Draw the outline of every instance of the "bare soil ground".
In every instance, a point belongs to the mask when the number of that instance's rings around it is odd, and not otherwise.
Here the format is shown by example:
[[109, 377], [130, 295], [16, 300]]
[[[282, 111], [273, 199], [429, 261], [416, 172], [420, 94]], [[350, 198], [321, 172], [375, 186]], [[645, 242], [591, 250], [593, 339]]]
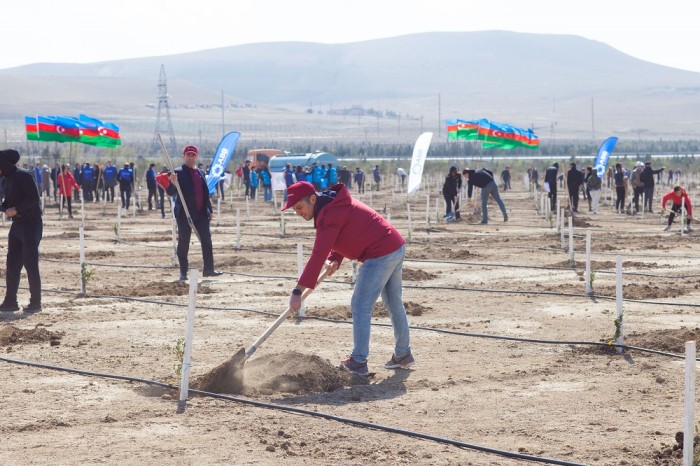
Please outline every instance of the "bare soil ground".
[[[683, 359], [630, 350], [620, 355], [610, 348], [561, 342], [607, 342], [615, 336], [615, 256], [624, 258], [624, 344], [682, 354], [685, 342], [700, 335], [700, 245], [695, 234], [663, 233], [659, 217], [618, 215], [607, 205], [598, 216], [579, 214], [575, 223], [575, 263], [572, 267], [555, 228], [534, 210], [538, 205], [521, 185], [503, 194], [511, 218], [506, 224], [494, 204], [489, 225], [479, 225], [474, 205], [464, 205], [462, 222], [445, 224], [433, 210], [425, 225], [426, 192], [411, 198], [412, 225], [404, 272], [404, 297], [412, 329], [412, 348], [418, 364], [410, 371], [385, 370], [382, 365], [392, 354], [393, 335], [382, 304], [375, 306], [368, 379], [353, 377], [335, 367], [351, 350], [350, 304], [352, 267], [348, 261], [307, 299], [305, 319], [285, 321], [245, 364], [243, 391], [232, 400], [191, 394], [183, 413], [177, 413], [178, 391], [140, 382], [98, 376], [106, 374], [178, 384], [178, 340], [184, 338], [189, 286], [180, 282], [173, 261], [170, 222], [157, 212], [140, 211], [121, 220], [120, 241], [116, 241], [116, 205], [86, 205], [85, 256], [92, 275], [85, 295], [80, 295], [79, 220], [59, 220], [55, 207], [48, 206], [41, 252], [43, 311], [37, 314], [3, 313], [0, 317], [0, 357], [95, 373], [91, 375], [0, 361], [0, 464], [360, 464], [430, 464], [505, 465], [525, 464], [520, 458], [468, 448], [464, 444], [577, 464], [616, 465], [681, 465], [675, 434], [683, 428]], [[307, 259], [315, 237], [312, 224], [286, 214], [284, 236], [274, 207], [259, 200], [247, 208], [238, 191], [221, 205], [222, 217], [212, 223], [216, 265], [225, 275], [199, 280], [190, 381], [194, 387], [241, 349], [251, 344], [285, 308], [297, 274], [297, 244], [301, 243]], [[372, 203], [409, 239], [406, 195], [387, 191], [372, 194]], [[264, 406], [261, 402], [461, 441], [462, 447]], [[583, 276], [586, 227], [592, 232], [593, 296], [586, 296]], [[190, 252], [191, 268], [201, 268], [201, 252], [194, 236]], [[6, 254], [7, 222], [0, 230], [0, 254]], [[29, 299], [23, 274], [20, 305]], [[554, 341], [541, 344], [492, 336]], [[236, 228], [236, 208], [241, 211], [241, 237]]]

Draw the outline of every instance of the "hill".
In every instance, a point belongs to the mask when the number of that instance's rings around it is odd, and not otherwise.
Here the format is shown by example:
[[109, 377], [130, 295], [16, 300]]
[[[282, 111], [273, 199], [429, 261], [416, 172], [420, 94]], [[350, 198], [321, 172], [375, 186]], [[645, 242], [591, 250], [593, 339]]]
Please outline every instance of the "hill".
[[561, 138], [594, 139], [613, 134], [629, 139], [687, 139], [700, 137], [696, 122], [700, 103], [700, 74], [649, 63], [624, 54], [600, 42], [569, 35], [546, 35], [492, 31], [482, 32], [427, 33], [345, 44], [324, 44], [295, 42], [250, 44], [177, 55], [85, 64], [35, 64], [0, 71], [0, 120], [19, 120], [24, 114], [91, 113], [118, 120], [138, 139], [151, 137], [155, 123], [160, 65], [165, 66], [177, 137], [221, 137], [222, 99], [224, 103], [224, 127], [241, 131], [244, 138], [302, 137], [317, 140], [349, 139], [412, 140], [422, 129], [444, 133], [443, 121], [447, 118], [488, 118], [534, 128], [544, 143]]

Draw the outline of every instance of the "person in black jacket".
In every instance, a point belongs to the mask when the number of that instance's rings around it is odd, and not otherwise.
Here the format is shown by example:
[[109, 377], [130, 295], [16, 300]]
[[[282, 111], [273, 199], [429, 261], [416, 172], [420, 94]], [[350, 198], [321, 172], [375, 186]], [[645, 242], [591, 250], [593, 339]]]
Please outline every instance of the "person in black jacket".
[[499, 194], [498, 187], [494, 179], [493, 172], [484, 168], [477, 170], [464, 169], [462, 173], [467, 179], [468, 183], [468, 198], [471, 199], [474, 185], [481, 188], [482, 217], [481, 224], [488, 224], [488, 200], [491, 195], [495, 199], [504, 217], [504, 222], [508, 222], [508, 217], [506, 208]]
[[570, 206], [573, 212], [578, 212], [579, 196], [580, 188], [584, 181], [583, 175], [576, 167], [575, 163], [570, 163], [570, 169], [567, 173], [567, 184], [570, 203]]
[[[174, 211], [178, 227], [178, 240], [177, 253], [180, 269], [180, 281], [187, 280], [187, 274], [189, 266], [188, 259], [189, 245], [192, 232], [183, 203], [186, 205], [191, 220], [199, 235], [203, 256], [203, 277], [219, 276], [223, 273], [214, 270], [213, 250], [210, 227], [210, 222], [212, 214], [212, 207], [204, 171], [197, 167], [198, 150], [196, 146], [187, 146], [184, 150], [183, 155], [184, 163], [165, 178], [169, 183], [166, 188], [169, 195], [176, 196], [175, 200]], [[174, 183], [178, 183], [184, 199], [181, 199]]]
[[554, 163], [554, 164], [546, 169], [544, 178], [544, 182], [547, 186], [549, 190], [549, 195], [551, 210], [552, 211], [556, 210], [557, 192], [557, 183], [558, 167], [559, 169], [558, 163]]
[[17, 168], [16, 164], [20, 157], [16, 150], [9, 149], [0, 151], [0, 174], [3, 178], [3, 188], [5, 196], [0, 208], [12, 222], [8, 235], [8, 246], [6, 270], [6, 288], [5, 297], [0, 307], [0, 311], [13, 312], [19, 310], [17, 295], [19, 286], [21, 269], [25, 268], [29, 282], [30, 298], [29, 305], [24, 307], [24, 312], [37, 312], [41, 310], [41, 281], [39, 269], [39, 246], [43, 233], [42, 213], [40, 203], [39, 192], [32, 173], [28, 170]]
[[[459, 201], [458, 194], [461, 187], [461, 176], [460, 176], [456, 166], [451, 166], [449, 172], [445, 179], [442, 190], [442, 192], [446, 205], [446, 214], [444, 218], [448, 221], [455, 219], [459, 219], [460, 215], [458, 211], [459, 207]], [[455, 210], [453, 215], [453, 203]]]
[[646, 212], [653, 213], [652, 207], [655, 182], [654, 175], [660, 174], [664, 169], [664, 167], [654, 171], [651, 166], [651, 161], [645, 162], [645, 166], [640, 175], [640, 179], [643, 184], [644, 205], [644, 209]]

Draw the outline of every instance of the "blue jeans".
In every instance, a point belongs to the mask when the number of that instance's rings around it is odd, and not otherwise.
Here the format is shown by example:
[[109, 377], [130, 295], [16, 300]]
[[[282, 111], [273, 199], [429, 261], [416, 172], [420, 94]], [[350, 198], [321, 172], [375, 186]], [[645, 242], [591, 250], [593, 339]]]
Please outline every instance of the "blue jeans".
[[405, 245], [394, 252], [381, 257], [366, 260], [360, 269], [351, 302], [351, 309], [353, 321], [353, 332], [354, 348], [350, 356], [356, 361], [363, 362], [367, 360], [369, 349], [372, 309], [380, 294], [384, 305], [389, 311], [394, 332], [395, 344], [394, 355], [399, 358], [410, 352], [410, 340], [408, 320], [402, 299], [402, 267], [405, 254]]
[[488, 202], [489, 196], [493, 197], [497, 203], [502, 213], [505, 220], [509, 219], [508, 218], [506, 208], [499, 194], [498, 187], [495, 181], [491, 181], [491, 182], [481, 189], [482, 215], [482, 223], [488, 223]]

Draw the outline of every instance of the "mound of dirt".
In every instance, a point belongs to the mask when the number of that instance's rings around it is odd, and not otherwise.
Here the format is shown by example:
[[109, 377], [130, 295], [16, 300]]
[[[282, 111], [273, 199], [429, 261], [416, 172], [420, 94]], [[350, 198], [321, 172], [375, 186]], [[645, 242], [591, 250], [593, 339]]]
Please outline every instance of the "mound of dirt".
[[217, 266], [224, 268], [229, 267], [242, 266], [259, 265], [262, 263], [252, 261], [244, 257], [235, 256], [223, 259], [217, 258]]
[[[41, 258], [50, 259], [68, 259], [79, 260], [79, 251], [59, 251], [57, 252], [41, 252]], [[86, 259], [96, 259], [115, 256], [115, 252], [106, 250], [99, 250], [95, 251], [85, 251], [85, 255]]]
[[122, 237], [122, 240], [128, 242], [163, 242], [172, 240], [172, 235], [170, 234], [166, 235], [162, 234], [151, 234], [153, 235], [138, 236], [128, 237]]
[[[678, 465], [682, 464], [684, 443], [684, 433], [680, 431], [675, 434], [675, 445], [668, 445], [662, 442], [662, 448], [654, 452], [654, 465], [665, 466]], [[695, 435], [693, 444], [694, 444], [693, 450], [696, 456], [700, 438]]]
[[420, 269], [403, 268], [402, 272], [402, 276], [404, 280], [415, 281], [423, 281], [432, 279], [437, 277], [437, 274], [430, 273]]
[[[310, 310], [308, 315], [338, 320], [346, 320], [352, 318], [351, 310], [349, 305], [341, 305], [328, 308], [316, 309]], [[419, 316], [433, 309], [430, 307], [421, 305], [420, 303], [410, 302], [404, 302], [404, 306], [408, 315], [413, 316]], [[388, 312], [381, 302], [376, 302], [373, 308], [372, 317], [388, 317]]]
[[[657, 263], [651, 263], [636, 261], [623, 261], [623, 271], [626, 269], [649, 269], [658, 267]], [[615, 269], [616, 265], [615, 261], [599, 261], [591, 260], [590, 265], [592, 270], [604, 270]], [[548, 267], [554, 267], [571, 269], [568, 260], [564, 260], [548, 265]], [[575, 262], [575, 268], [583, 270], [585, 269], [585, 256], [583, 260], [580, 259]]]
[[[623, 297], [629, 299], [649, 299], [672, 298], [678, 297], [689, 293], [688, 287], [680, 283], [672, 284], [660, 283], [656, 284], [640, 283], [632, 283], [630, 284], [623, 284]], [[614, 285], [608, 286], [595, 286], [593, 291], [595, 295], [616, 296], [616, 289]], [[693, 285], [689, 285], [692, 290]], [[699, 285], [694, 285], [696, 287]]]
[[[162, 281], [164, 282], [151, 282], [138, 287], [128, 289], [128, 296], [133, 297], [166, 296], [181, 296], [189, 294], [189, 283], [177, 281], [173, 282]], [[114, 296], [120, 296], [124, 295], [125, 291], [124, 285], [115, 285], [112, 287], [106, 287], [96, 291], [95, 294]], [[197, 290], [197, 294], [208, 294], [213, 293], [211, 287], [200, 284]]]
[[26, 330], [18, 328], [12, 325], [7, 325], [0, 328], [0, 345], [12, 345], [26, 343], [37, 343], [50, 342], [51, 346], [55, 346], [59, 345], [64, 332], [53, 332], [48, 330], [42, 326], [36, 326], [35, 328]]
[[201, 390], [219, 393], [244, 394], [249, 395], [259, 394], [270, 395], [276, 393], [288, 393], [299, 394], [329, 392], [352, 385], [352, 377], [350, 373], [335, 366], [328, 361], [315, 355], [308, 355], [297, 352], [292, 352], [263, 356], [249, 361], [244, 366], [240, 364], [242, 350], [229, 360], [198, 379], [194, 382], [193, 387]]
[[691, 329], [686, 327], [682, 327], [679, 329], [665, 329], [641, 333], [631, 333], [625, 336], [623, 341], [625, 345], [634, 346], [679, 354], [685, 354], [685, 343], [688, 341], [700, 341], [700, 328], [696, 327]]
[[576, 216], [575, 215], [572, 219], [572, 226], [574, 227], [583, 228], [592, 227], [596, 227], [598, 226], [587, 222], [586, 220], [580, 217]]

